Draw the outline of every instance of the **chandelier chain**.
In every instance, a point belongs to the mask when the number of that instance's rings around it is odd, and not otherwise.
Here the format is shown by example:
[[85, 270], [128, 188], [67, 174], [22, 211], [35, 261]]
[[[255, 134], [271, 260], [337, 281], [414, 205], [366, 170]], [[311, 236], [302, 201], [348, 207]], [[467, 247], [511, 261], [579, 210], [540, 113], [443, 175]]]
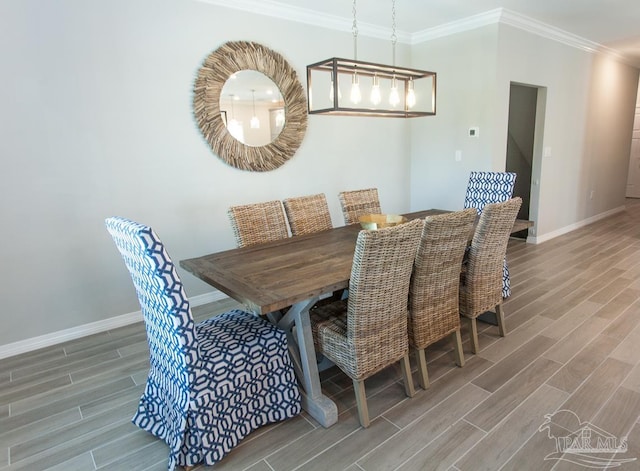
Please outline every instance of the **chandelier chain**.
[[354, 60], [357, 60], [357, 40], [358, 32], [356, 14], [357, 16], [356, 1], [357, 0], [353, 0], [352, 12], [353, 14], [352, 32], [354, 40]]
[[391, 37], [392, 47], [392, 65], [396, 66], [395, 65], [396, 61], [395, 60], [396, 53], [395, 55], [396, 49], [397, 38], [396, 31], [396, 9], [395, 0], [392, 0], [392, 33]]

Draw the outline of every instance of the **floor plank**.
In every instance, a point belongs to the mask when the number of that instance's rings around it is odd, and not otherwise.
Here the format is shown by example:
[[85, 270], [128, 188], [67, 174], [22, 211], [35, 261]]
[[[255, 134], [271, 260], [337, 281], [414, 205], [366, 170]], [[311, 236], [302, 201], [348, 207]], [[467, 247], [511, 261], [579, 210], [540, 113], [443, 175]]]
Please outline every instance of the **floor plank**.
[[397, 433], [362, 459], [357, 462], [364, 470], [394, 470], [398, 463], [403, 463], [420, 451], [434, 439], [447, 430], [452, 424], [457, 422], [468, 412], [474, 408], [488, 396], [488, 392], [472, 384], [467, 384], [421, 417]]
[[544, 421], [545, 414], [552, 412], [566, 399], [566, 393], [544, 385], [534, 391], [507, 417], [505, 421], [494, 427], [487, 435], [477, 442], [473, 448], [462, 459], [455, 463], [456, 467], [462, 471], [478, 471], [482, 470], [491, 471], [496, 469], [501, 465], [507, 462], [519, 449], [522, 443], [530, 438]]

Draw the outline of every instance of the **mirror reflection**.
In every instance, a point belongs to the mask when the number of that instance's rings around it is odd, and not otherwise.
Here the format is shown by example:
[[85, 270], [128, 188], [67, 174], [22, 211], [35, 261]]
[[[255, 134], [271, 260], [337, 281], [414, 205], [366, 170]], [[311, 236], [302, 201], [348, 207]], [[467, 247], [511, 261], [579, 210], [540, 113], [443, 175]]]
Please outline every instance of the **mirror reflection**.
[[229, 133], [239, 141], [246, 145], [255, 147], [264, 146], [274, 141], [284, 128], [285, 118], [284, 100], [276, 84], [269, 78], [260, 72], [252, 70], [242, 70], [234, 74], [225, 82], [220, 95], [220, 108], [223, 120]]

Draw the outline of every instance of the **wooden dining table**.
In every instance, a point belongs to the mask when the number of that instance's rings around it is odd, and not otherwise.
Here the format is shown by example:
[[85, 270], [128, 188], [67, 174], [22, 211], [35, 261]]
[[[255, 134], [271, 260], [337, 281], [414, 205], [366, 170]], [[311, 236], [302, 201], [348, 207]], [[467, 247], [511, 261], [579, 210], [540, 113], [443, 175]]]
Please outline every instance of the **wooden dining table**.
[[[298, 236], [248, 247], [238, 248], [180, 261], [180, 266], [197, 277], [239, 302], [254, 313], [267, 316], [287, 333], [289, 349], [301, 390], [303, 408], [323, 426], [327, 428], [337, 421], [337, 405], [322, 393], [309, 316], [309, 311], [320, 298], [348, 287], [357, 236], [361, 228], [358, 223], [302, 236]], [[432, 209], [404, 214], [409, 220], [447, 212], [443, 210]], [[516, 220], [512, 233], [520, 231], [533, 225], [532, 221]]]

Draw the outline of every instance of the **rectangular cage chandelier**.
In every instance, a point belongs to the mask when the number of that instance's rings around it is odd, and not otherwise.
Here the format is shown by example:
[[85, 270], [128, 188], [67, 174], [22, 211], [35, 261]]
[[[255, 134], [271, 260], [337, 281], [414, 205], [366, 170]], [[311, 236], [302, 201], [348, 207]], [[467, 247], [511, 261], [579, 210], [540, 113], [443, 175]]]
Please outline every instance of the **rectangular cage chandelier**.
[[354, 44], [354, 59], [331, 58], [307, 66], [308, 114], [319, 114], [390, 117], [406, 118], [436, 115], [437, 74], [434, 72], [395, 66], [395, 48], [397, 40], [395, 0], [392, 0], [392, 33], [391, 38], [393, 58], [392, 65], [388, 65], [359, 61], [357, 55], [357, 42], [358, 32], [356, 16], [356, 0], [353, 0], [353, 23], [352, 28]]
[[436, 115], [436, 100], [437, 74], [433, 72], [348, 59], [332, 58], [307, 66], [308, 114], [321, 114], [367, 116], [408, 118], [415, 117]]

